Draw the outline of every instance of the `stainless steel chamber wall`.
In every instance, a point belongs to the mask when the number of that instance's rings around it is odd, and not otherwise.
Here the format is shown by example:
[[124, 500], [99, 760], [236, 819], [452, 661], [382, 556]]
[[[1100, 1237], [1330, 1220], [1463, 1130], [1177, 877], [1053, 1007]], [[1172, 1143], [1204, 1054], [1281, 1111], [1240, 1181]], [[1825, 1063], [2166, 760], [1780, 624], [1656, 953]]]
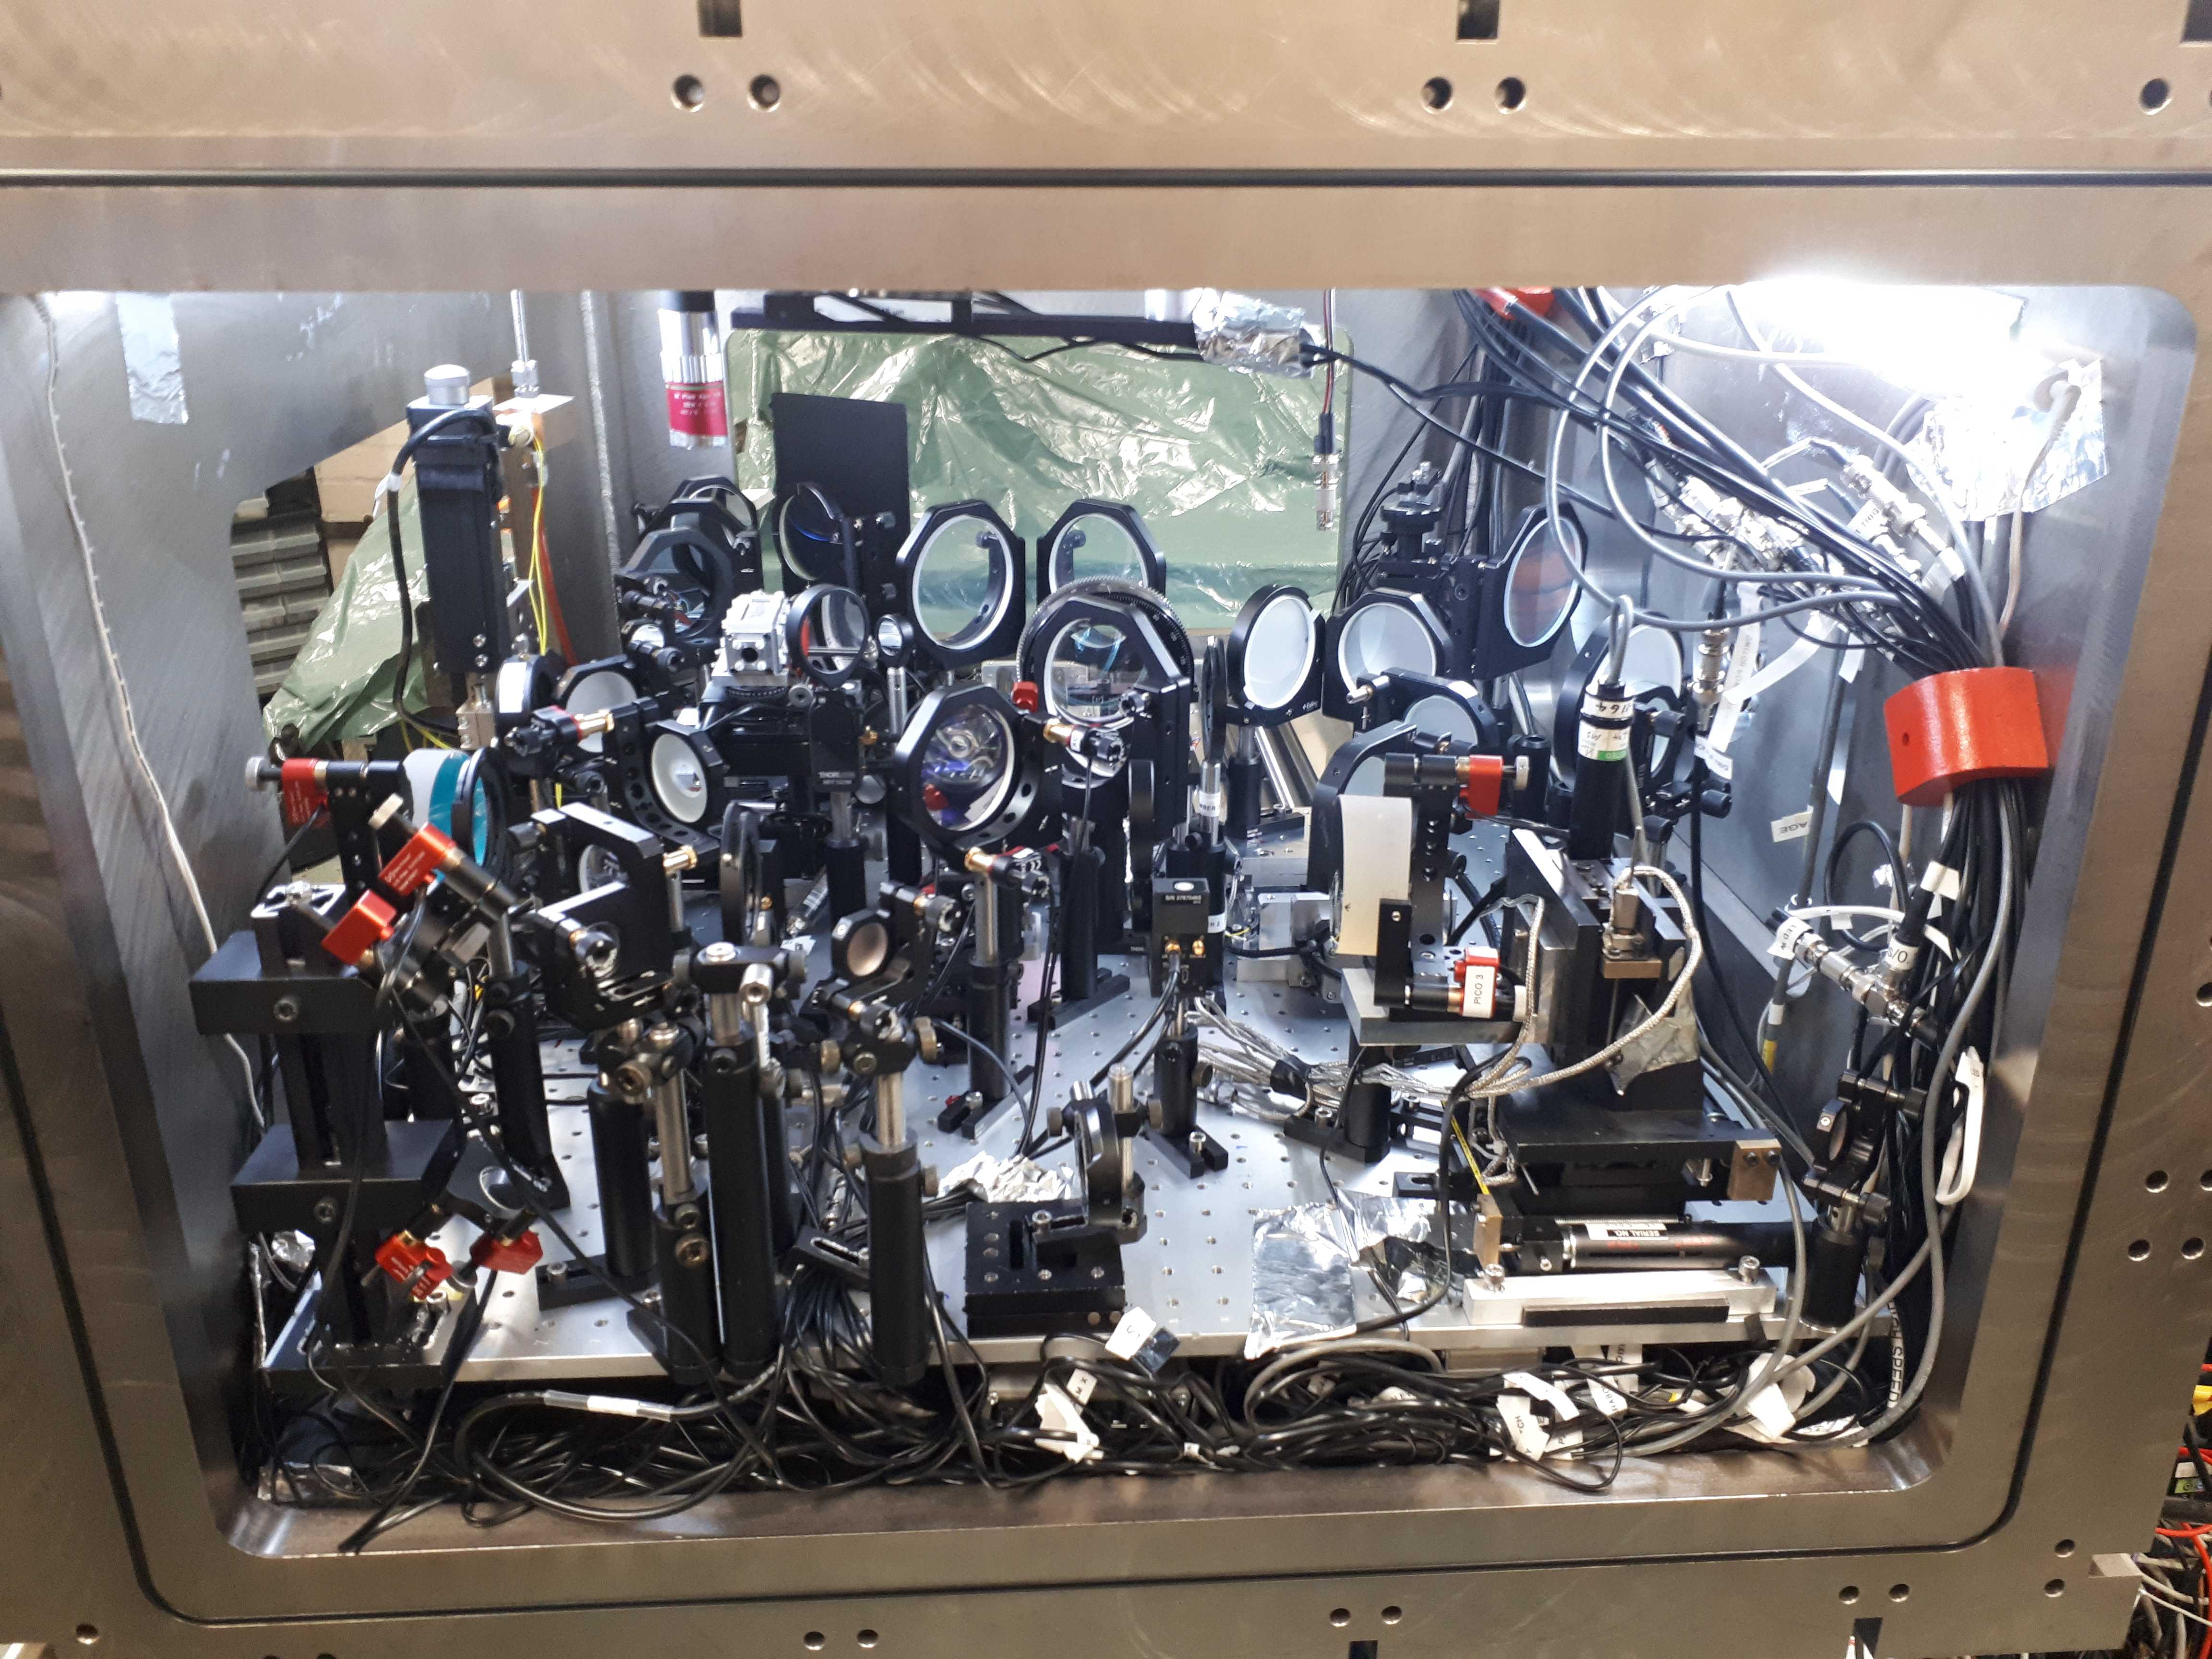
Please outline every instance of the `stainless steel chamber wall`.
[[[1795, 21], [1742, 3], [1504, 14], [1498, 42], [1459, 41], [1449, 7], [1373, 26], [1322, 8], [1137, 9], [1057, 39], [1033, 19], [841, 3], [780, 18], [748, 6], [743, 40], [700, 40], [690, 6], [617, 22], [555, 6], [531, 34], [422, 58], [404, 30], [486, 27], [397, 10], [337, 48], [234, 3], [170, 20], [116, 0], [70, 21], [9, 17], [27, 66], [0, 77], [0, 289], [621, 288], [680, 283], [1073, 288], [1210, 281], [1249, 288], [1730, 280], [1780, 271], [2075, 287], [2084, 343], [2113, 362], [2114, 478], [2037, 525], [2030, 643], [2065, 710], [2005, 1048], [1994, 1069], [1990, 1189], [1966, 1218], [1948, 1362], [1912, 1435], [1863, 1456], [1695, 1459], [1636, 1469], [1601, 1500], [1444, 1471], [1060, 1486], [1014, 1504], [964, 1491], [747, 1502], [644, 1536], [584, 1536], [533, 1519], [483, 1541], [457, 1524], [362, 1560], [295, 1555], [230, 1481], [221, 1371], [235, 1316], [213, 1261], [230, 1130], [215, 1053], [190, 1036], [180, 989], [197, 925], [172, 883], [106, 690], [64, 481], [46, 425], [45, 325], [26, 301], [0, 316], [0, 638], [13, 726], [1, 732], [0, 1007], [12, 1129], [0, 1142], [0, 1635], [166, 1654], [395, 1654], [443, 1637], [428, 1614], [481, 1608], [465, 1638], [486, 1652], [578, 1653], [616, 1641], [765, 1650], [1336, 1652], [1348, 1640], [1431, 1651], [1827, 1652], [1870, 1619], [1885, 1654], [2080, 1647], [2116, 1637], [2134, 1589], [2106, 1562], [2144, 1543], [2211, 1310], [2212, 1154], [2202, 1126], [2212, 815], [2197, 768], [2212, 586], [2194, 531], [2212, 503], [2212, 414], [2187, 389], [2195, 321], [2212, 311], [2212, 234], [2195, 171], [2212, 160], [2212, 63], [2180, 46], [2174, 7], [1966, 4], [1937, 21], [1904, 3]], [[218, 535], [155, 534], [77, 472], [78, 495], [142, 728], [214, 908], [229, 915], [275, 846], [231, 787], [253, 738], [251, 688]], [[313, 398], [236, 410], [240, 472], [380, 424], [421, 364], [500, 333], [459, 301], [386, 314], [316, 415]], [[236, 53], [269, 76], [283, 90], [228, 132], [190, 113]], [[118, 414], [64, 430], [70, 459], [141, 438]], [[161, 434], [180, 478], [211, 424]], [[710, 101], [674, 112], [668, 83], [702, 73]], [[123, 382], [64, 348], [115, 410]], [[787, 91], [768, 112], [741, 90], [771, 72]], [[514, 117], [452, 137], [458, 111]]]

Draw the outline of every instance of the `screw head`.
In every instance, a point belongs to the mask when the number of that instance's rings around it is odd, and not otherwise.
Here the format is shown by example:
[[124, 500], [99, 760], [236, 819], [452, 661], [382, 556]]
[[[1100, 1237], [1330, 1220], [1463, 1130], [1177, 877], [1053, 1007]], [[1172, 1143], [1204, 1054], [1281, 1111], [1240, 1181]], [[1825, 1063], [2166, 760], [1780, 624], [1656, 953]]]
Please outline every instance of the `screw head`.
[[339, 1207], [336, 1199], [326, 1196], [317, 1200], [313, 1207], [313, 1214], [316, 1220], [322, 1224], [327, 1225], [336, 1223], [339, 1214]]
[[878, 1069], [878, 1058], [872, 1053], [865, 1051], [854, 1056], [851, 1065], [853, 1072], [859, 1076], [872, 1076]]
[[687, 1267], [696, 1267], [705, 1261], [708, 1253], [708, 1245], [703, 1237], [693, 1232], [680, 1240], [676, 1247], [675, 1256], [679, 1264]]
[[1042, 1282], [1049, 1282], [1053, 1277], [1052, 1270], [1046, 1268], [1039, 1268], [1037, 1272], [1037, 1278]]
[[273, 1006], [272, 1013], [277, 1022], [286, 1024], [295, 1022], [301, 1015], [301, 1007], [296, 997], [288, 994], [278, 997]]
[[1103, 1279], [1106, 1274], [1103, 1267], [1093, 1267], [1090, 1271], [1092, 1279]]
[[737, 960], [737, 951], [735, 945], [725, 941], [719, 941], [703, 947], [699, 953], [699, 958], [702, 963], [718, 965]]

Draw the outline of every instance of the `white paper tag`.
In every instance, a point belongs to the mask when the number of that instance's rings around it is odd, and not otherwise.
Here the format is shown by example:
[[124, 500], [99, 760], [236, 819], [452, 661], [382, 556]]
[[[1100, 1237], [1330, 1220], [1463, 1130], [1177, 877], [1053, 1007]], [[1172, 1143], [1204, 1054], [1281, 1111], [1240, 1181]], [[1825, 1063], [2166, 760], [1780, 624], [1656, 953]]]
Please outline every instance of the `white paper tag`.
[[1502, 1381], [1510, 1388], [1520, 1389], [1552, 1407], [1559, 1421], [1570, 1420], [1579, 1414], [1579, 1407], [1565, 1389], [1548, 1380], [1528, 1371], [1514, 1371], [1507, 1374]]
[[1810, 1393], [1813, 1379], [1810, 1370], [1794, 1372], [1776, 1382], [1764, 1385], [1745, 1402], [1746, 1417], [1734, 1425], [1755, 1437], [1773, 1442], [1779, 1442], [1794, 1426], [1796, 1411]]
[[1700, 737], [1695, 743], [1695, 751], [1698, 758], [1704, 761], [1711, 775], [1724, 781], [1733, 781], [1733, 762], [1723, 749], [1716, 749], [1709, 738]]
[[[1602, 761], [1619, 761], [1628, 754], [1629, 721], [1632, 713], [1632, 704], [1626, 701], [1611, 701], [1591, 698], [1585, 701], [1577, 735], [1577, 753], [1583, 757]], [[1598, 721], [1620, 721], [1621, 726], [1599, 725]]]
[[1723, 692], [1707, 742], [1710, 750], [1724, 756], [1729, 748], [1751, 693], [1743, 689], [1756, 672], [1761, 629], [1755, 625], [1736, 629], [1723, 681]]
[[1607, 1385], [1594, 1379], [1583, 1379], [1584, 1388], [1595, 1408], [1607, 1417], [1616, 1418], [1622, 1416], [1627, 1410], [1627, 1401], [1625, 1396]]
[[1934, 892], [1939, 898], [1957, 901], [1962, 895], [1962, 880], [1960, 872], [1954, 868], [1938, 863], [1931, 863], [1923, 872], [1919, 884], [1922, 890]]
[[1539, 1421], [1533, 1405], [1526, 1396], [1508, 1392], [1498, 1396], [1496, 1404], [1501, 1419], [1516, 1449], [1525, 1458], [1541, 1459], [1550, 1449], [1549, 1437], [1543, 1425]]
[[1096, 1390], [1097, 1379], [1093, 1373], [1079, 1368], [1072, 1372], [1066, 1386], [1066, 1392], [1079, 1405], [1087, 1405]]
[[1132, 1361], [1158, 1328], [1158, 1323], [1140, 1307], [1132, 1306], [1125, 1310], [1105, 1345], [1108, 1353], [1125, 1361]]
[[1041, 1425], [1052, 1437], [1043, 1443], [1073, 1462], [1097, 1461], [1100, 1455], [1100, 1439], [1084, 1419], [1079, 1404], [1056, 1383], [1046, 1381], [1040, 1389], [1036, 1407]]
[[1810, 807], [1771, 821], [1772, 840], [1778, 844], [1804, 838], [1810, 834], [1813, 815]]
[[1769, 947], [1768, 955], [1782, 960], [1794, 960], [1798, 942], [1810, 928], [1810, 924], [1802, 917], [1786, 917], [1777, 931], [1773, 942]]
[[1462, 1017], [1477, 1019], [1491, 1019], [1495, 1011], [1498, 969], [1489, 964], [1473, 964], [1468, 967], [1463, 981], [1462, 998], [1460, 1012]]
[[1953, 1079], [1964, 1106], [1960, 1121], [1946, 1146], [1936, 1195], [1938, 1203], [1950, 1206], [1961, 1201], [1972, 1187], [1978, 1174], [1978, 1154], [1986, 1091], [1986, 1068], [1978, 1050], [1969, 1047], [1959, 1055]]

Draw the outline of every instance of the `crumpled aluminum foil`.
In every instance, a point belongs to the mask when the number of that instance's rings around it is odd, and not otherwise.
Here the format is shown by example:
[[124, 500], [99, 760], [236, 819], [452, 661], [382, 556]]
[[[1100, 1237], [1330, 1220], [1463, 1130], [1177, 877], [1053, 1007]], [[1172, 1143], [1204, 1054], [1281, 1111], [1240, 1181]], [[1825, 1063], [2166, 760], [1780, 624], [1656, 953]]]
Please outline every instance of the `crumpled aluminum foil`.
[[[2108, 465], [2102, 407], [2101, 363], [2094, 358], [2060, 363], [2052, 374], [2020, 398], [1949, 396], [1933, 402], [1919, 433], [1905, 447], [1922, 471], [1940, 489], [1961, 520], [1974, 521], [2042, 509], [2106, 476]], [[2062, 421], [2052, 438], [2053, 421]]]
[[[1382, 1243], [1392, 1237], [1418, 1244], [1427, 1241], [1434, 1212], [1433, 1203], [1343, 1191], [1338, 1201], [1305, 1204], [1263, 1213], [1254, 1221], [1251, 1308], [1245, 1353], [1251, 1359], [1286, 1346], [1343, 1333], [1358, 1319], [1363, 1286], [1376, 1304], [1373, 1312], [1387, 1311], [1363, 1261], [1380, 1261]], [[1431, 1288], [1424, 1277], [1410, 1272], [1401, 1276], [1395, 1290], [1401, 1304], [1426, 1297]]]
[[114, 295], [115, 312], [123, 350], [131, 417], [138, 422], [173, 425], [187, 424], [189, 418], [173, 301], [167, 294], [119, 292]]
[[970, 1182], [981, 1188], [988, 1203], [1030, 1203], [1063, 1200], [1075, 1196], [1074, 1170], [1066, 1165], [1044, 1166], [1024, 1157], [1001, 1160], [988, 1153], [981, 1152], [942, 1176], [941, 1189], [948, 1191]]
[[1303, 310], [1271, 304], [1234, 291], [1203, 289], [1192, 307], [1191, 316], [1200, 354], [1209, 363], [1299, 379], [1310, 377], [1312, 370], [1301, 361], [1305, 319]]

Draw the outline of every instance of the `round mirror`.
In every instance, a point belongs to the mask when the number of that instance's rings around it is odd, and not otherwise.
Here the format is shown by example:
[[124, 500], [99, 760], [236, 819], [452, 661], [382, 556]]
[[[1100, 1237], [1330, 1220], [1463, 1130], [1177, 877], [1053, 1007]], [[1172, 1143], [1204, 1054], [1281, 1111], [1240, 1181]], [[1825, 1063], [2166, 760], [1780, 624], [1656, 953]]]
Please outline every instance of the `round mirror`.
[[1111, 516], [1090, 513], [1066, 525], [1054, 542], [1050, 560], [1054, 586], [1089, 577], [1111, 577], [1139, 585], [1149, 584], [1151, 574], [1144, 551], [1128, 526]]
[[1631, 630], [1624, 661], [1624, 684], [1632, 697], [1656, 690], [1679, 690], [1683, 678], [1680, 646], [1675, 635], [1665, 630], [1639, 625]]
[[867, 616], [860, 598], [848, 588], [833, 587], [823, 590], [802, 619], [798, 648], [808, 676], [825, 684], [837, 684], [849, 677], [860, 661], [869, 636]]
[[[573, 717], [596, 714], [637, 702], [641, 695], [627, 675], [611, 670], [599, 670], [582, 675], [569, 689], [564, 708]], [[603, 751], [603, 735], [594, 735], [580, 739], [579, 746], [586, 752], [596, 755]]]
[[787, 564], [805, 583], [843, 583], [850, 579], [846, 554], [848, 527], [842, 513], [825, 494], [810, 485], [796, 489], [782, 503], [777, 520], [779, 549]]
[[1346, 617], [1337, 641], [1337, 670], [1346, 689], [1393, 670], [1433, 675], [1439, 672], [1436, 643], [1429, 631], [1412, 611], [1396, 604], [1377, 603], [1358, 606]]
[[958, 709], [931, 731], [923, 749], [917, 774], [921, 807], [939, 827], [955, 835], [969, 832], [988, 822], [1002, 807], [1015, 782], [1014, 735], [1004, 717], [988, 708], [973, 705]]
[[1005, 536], [994, 526], [975, 517], [949, 518], [930, 532], [915, 560], [910, 592], [913, 617], [926, 637], [935, 645], [956, 648], [969, 647], [991, 634], [1003, 618], [1013, 596], [1018, 566]]
[[1525, 647], [1540, 646], [1555, 635], [1575, 605], [1577, 590], [1570, 555], [1580, 556], [1575, 527], [1565, 526], [1569, 546], [1562, 548], [1556, 522], [1547, 519], [1534, 521], [1511, 556], [1506, 572], [1503, 617], [1508, 634], [1515, 642]]
[[621, 865], [615, 854], [607, 848], [594, 845], [586, 847], [578, 858], [577, 881], [580, 892], [590, 892], [604, 887], [622, 884], [623, 878]]
[[1291, 702], [1306, 684], [1317, 643], [1317, 623], [1309, 603], [1295, 593], [1282, 593], [1268, 602], [1260, 611], [1244, 646], [1242, 661], [1244, 702], [1261, 709], [1280, 708]]
[[871, 979], [882, 971], [890, 958], [892, 945], [890, 933], [880, 915], [872, 911], [857, 913], [841, 919], [833, 927], [831, 937], [832, 966], [839, 977], [850, 981]]
[[1401, 718], [1429, 735], [1473, 744], [1479, 742], [1480, 732], [1471, 711], [1456, 698], [1438, 695], [1430, 695], [1419, 699], [1409, 706]]
[[682, 823], [695, 824], [704, 821], [711, 804], [707, 769], [691, 744], [676, 732], [664, 732], [654, 741], [649, 752], [649, 769], [655, 795], [664, 810]]
[[1042, 694], [1049, 714], [1090, 726], [1113, 726], [1126, 720], [1123, 695], [1145, 682], [1146, 657], [1121, 627], [1101, 618], [1086, 617], [1070, 623], [1054, 638], [1048, 652]]

